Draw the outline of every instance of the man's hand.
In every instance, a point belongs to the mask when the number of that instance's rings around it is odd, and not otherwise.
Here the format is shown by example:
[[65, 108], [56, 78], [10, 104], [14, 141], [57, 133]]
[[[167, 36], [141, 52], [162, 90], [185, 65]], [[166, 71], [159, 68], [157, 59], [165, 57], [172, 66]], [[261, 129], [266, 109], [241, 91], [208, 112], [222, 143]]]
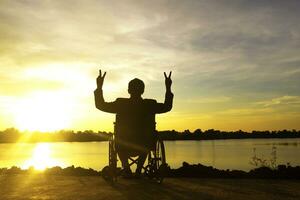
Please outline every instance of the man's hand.
[[167, 90], [171, 90], [172, 81], [171, 78], [172, 72], [171, 70], [168, 77], [165, 71], [164, 73], [165, 79], [165, 85]]
[[96, 80], [97, 82], [97, 87], [98, 89], [102, 89], [103, 84], [105, 76], [106, 76], [106, 72], [105, 71], [102, 77], [102, 73], [100, 69], [99, 71], [99, 75]]

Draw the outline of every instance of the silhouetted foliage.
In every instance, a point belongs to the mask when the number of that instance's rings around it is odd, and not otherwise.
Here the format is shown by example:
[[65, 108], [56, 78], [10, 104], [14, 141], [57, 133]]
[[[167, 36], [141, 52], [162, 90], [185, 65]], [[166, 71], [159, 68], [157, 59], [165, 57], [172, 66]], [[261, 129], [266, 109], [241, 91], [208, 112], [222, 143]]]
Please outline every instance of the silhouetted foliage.
[[81, 131], [73, 132], [75, 131], [69, 130], [62, 130], [55, 132], [48, 133], [44, 132], [34, 131], [36, 132], [32, 132], [24, 131], [26, 132], [21, 132], [14, 128], [10, 128], [3, 131], [0, 131], [0, 142], [4, 143], [21, 142], [80, 142], [101, 141], [107, 141], [109, 137], [112, 133], [106, 132], [95, 132], [91, 130]]
[[[112, 132], [100, 132], [102, 131], [95, 132], [91, 130], [79, 131], [76, 132], [72, 130], [62, 130], [50, 133], [40, 132], [39, 131], [31, 132], [26, 131], [22, 132], [14, 128], [9, 128], [3, 131], [0, 131], [0, 143], [9, 143], [21, 141], [24, 142], [79, 142], [102, 141], [107, 141]], [[256, 138], [300, 138], [300, 131], [294, 130], [265, 131], [258, 131], [246, 132], [241, 130], [235, 131], [222, 131], [218, 130], [210, 129], [203, 131], [201, 129], [197, 129], [193, 132], [187, 129], [186, 131], [180, 132], [174, 130], [160, 131], [158, 133], [160, 138], [164, 140], [204, 140], [227, 139], [233, 139]]]
[[241, 130], [235, 131], [223, 131], [211, 129], [205, 130], [207, 131], [202, 131], [201, 129], [197, 129], [193, 132], [187, 130], [180, 132], [174, 130], [170, 131], [161, 131], [159, 132], [160, 136], [163, 140], [204, 140], [225, 139], [234, 139], [255, 138], [299, 138], [300, 136], [300, 131], [293, 130], [265, 131], [258, 131], [246, 132]]
[[25, 174], [38, 173], [42, 173], [45, 175], [54, 175], [73, 176], [100, 176], [101, 174], [102, 173], [90, 168], [88, 169], [87, 169], [80, 167], [74, 167], [73, 165], [71, 166], [66, 168], [62, 168], [58, 166], [50, 168], [48, 168], [41, 172], [36, 171], [33, 167], [30, 168], [26, 170], [22, 170], [21, 168], [15, 166], [8, 169], [9, 168], [0, 168], [0, 174], [7, 174], [5, 175], [14, 174]]
[[240, 170], [222, 170], [214, 168], [210, 166], [205, 166], [201, 164], [189, 164], [184, 161], [182, 167], [175, 169], [168, 169], [165, 176], [172, 177], [180, 177], [203, 178], [251, 178], [274, 179], [300, 179], [300, 166], [293, 167], [289, 165], [279, 165], [276, 169], [272, 169], [268, 167], [261, 167], [253, 169], [247, 172]]
[[[241, 178], [254, 179], [258, 178], [265, 179], [300, 179], [300, 166], [280, 165], [275, 169], [272, 169], [268, 167], [261, 167], [251, 170], [247, 172], [240, 170], [222, 170], [214, 168], [210, 166], [205, 166], [201, 164], [190, 164], [186, 162], [183, 162], [182, 166], [176, 169], [172, 169], [168, 167], [165, 172], [165, 177], [180, 177], [203, 178], [234, 178], [238, 179]], [[20, 174], [41, 173], [45, 175], [75, 176], [99, 176], [103, 173], [101, 171], [97, 171], [93, 169], [87, 169], [79, 167], [70, 166], [66, 168], [56, 167], [49, 168], [42, 172], [38, 172], [31, 168], [24, 170], [17, 167], [5, 168], [0, 168], [0, 175]]]
[[267, 167], [271, 169], [276, 169], [278, 167], [277, 164], [277, 147], [273, 145], [271, 153], [271, 157], [270, 159], [266, 159], [258, 157], [256, 153], [256, 148], [253, 149], [253, 154], [254, 154], [250, 161], [250, 164], [255, 166], [256, 168], [259, 167]]

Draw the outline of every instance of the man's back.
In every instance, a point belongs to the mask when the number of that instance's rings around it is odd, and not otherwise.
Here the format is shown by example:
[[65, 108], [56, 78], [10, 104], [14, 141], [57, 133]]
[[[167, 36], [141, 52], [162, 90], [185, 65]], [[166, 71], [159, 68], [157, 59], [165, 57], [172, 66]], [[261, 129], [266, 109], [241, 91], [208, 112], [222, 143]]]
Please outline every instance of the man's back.
[[164, 72], [165, 80], [166, 90], [164, 103], [157, 103], [156, 100], [150, 99], [143, 99], [142, 96], [145, 86], [142, 80], [136, 79], [130, 80], [128, 87], [128, 93], [130, 94], [130, 98], [119, 98], [112, 102], [105, 102], [103, 95], [102, 87], [106, 72], [102, 76], [101, 69], [97, 81], [97, 88], [94, 92], [95, 102], [96, 108], [105, 112], [114, 113], [116, 114], [115, 134], [116, 142], [116, 149], [121, 160], [123, 168], [127, 171], [130, 171], [130, 167], [128, 164], [128, 156], [133, 155], [139, 155], [138, 165], [136, 171], [140, 173], [148, 152], [152, 148], [155, 141], [155, 114], [164, 113], [169, 111], [172, 109], [173, 99], [173, 94], [171, 91], [171, 86], [172, 82], [171, 77], [171, 71], [168, 77]]
[[126, 130], [130, 131], [139, 130], [137, 131], [142, 131], [146, 129], [155, 129], [155, 117], [157, 105], [158, 104], [155, 100], [149, 99], [144, 99], [118, 98], [115, 102], [116, 108], [117, 106], [116, 113], [116, 122], [118, 126], [122, 126], [127, 129]]
[[153, 143], [155, 139], [155, 109], [158, 103], [154, 100], [148, 99], [140, 99], [136, 100], [132, 99], [120, 98], [116, 100], [117, 111], [116, 114], [116, 122], [115, 127], [116, 141], [126, 148], [135, 151], [139, 151], [144, 149], [146, 151], [150, 148]]

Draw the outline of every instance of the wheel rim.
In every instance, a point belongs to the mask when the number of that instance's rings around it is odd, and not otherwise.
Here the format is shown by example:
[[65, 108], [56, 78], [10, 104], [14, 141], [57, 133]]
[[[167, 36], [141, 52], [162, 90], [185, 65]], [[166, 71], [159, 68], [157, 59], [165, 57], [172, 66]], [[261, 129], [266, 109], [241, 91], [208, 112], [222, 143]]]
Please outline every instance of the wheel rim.
[[155, 148], [149, 152], [148, 157], [148, 165], [143, 169], [145, 170], [144, 172], [147, 177], [154, 180], [158, 183], [162, 183], [164, 176], [164, 170], [167, 165], [166, 163], [166, 159], [164, 145], [162, 141], [158, 140], [155, 144]]
[[164, 145], [162, 141], [158, 140], [156, 143], [154, 151], [152, 153], [152, 158], [149, 153], [149, 163], [150, 167], [149, 168], [150, 175], [149, 177], [154, 179], [157, 183], [162, 183], [164, 177], [162, 171], [163, 173], [163, 167], [166, 166], [166, 161]]
[[160, 167], [161, 166], [165, 164], [166, 163], [165, 152], [164, 145], [162, 141], [158, 141], [156, 144], [156, 147], [154, 159], [156, 160], [156, 169], [158, 170]]

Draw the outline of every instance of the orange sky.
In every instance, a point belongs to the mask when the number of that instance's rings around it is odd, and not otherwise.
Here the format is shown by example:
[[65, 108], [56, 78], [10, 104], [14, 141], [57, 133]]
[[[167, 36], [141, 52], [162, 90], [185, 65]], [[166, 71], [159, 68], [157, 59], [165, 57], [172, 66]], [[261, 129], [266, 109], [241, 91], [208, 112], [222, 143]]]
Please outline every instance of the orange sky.
[[158, 129], [193, 130], [197, 128], [206, 129], [211, 128], [225, 130], [257, 130], [300, 129], [300, 65], [299, 54], [300, 34], [298, 1], [274, 1], [271, 6], [267, 1], [232, 1], [224, 3], [217, 1], [92, 1], [0, 1], [0, 131], [11, 126], [21, 129], [49, 131], [63, 129], [87, 130], [85, 129], [112, 131], [114, 116], [97, 110], [94, 106], [93, 91], [96, 86], [95, 81], [99, 67], [107, 72], [104, 88], [105, 99], [111, 101], [120, 96], [127, 97], [127, 84], [133, 78], [137, 77], [145, 81], [146, 87], [144, 97], [156, 99], [162, 103], [164, 96], [164, 71], [173, 70], [174, 108], [170, 113], [157, 116]]

